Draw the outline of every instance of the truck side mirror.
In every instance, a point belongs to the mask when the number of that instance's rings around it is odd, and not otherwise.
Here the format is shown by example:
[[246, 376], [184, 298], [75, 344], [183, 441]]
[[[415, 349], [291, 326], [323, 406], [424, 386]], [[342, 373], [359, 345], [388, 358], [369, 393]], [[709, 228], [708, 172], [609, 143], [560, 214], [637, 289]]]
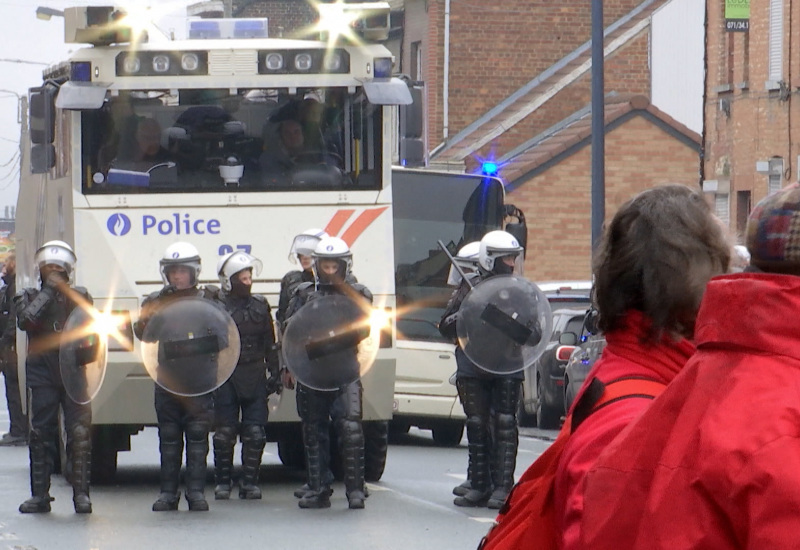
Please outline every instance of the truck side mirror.
[[48, 173], [55, 165], [55, 150], [53, 146], [55, 130], [55, 99], [58, 89], [52, 85], [47, 84], [38, 88], [30, 88], [29, 93], [29, 133], [31, 144], [31, 173]]
[[425, 86], [423, 82], [407, 82], [413, 102], [408, 105], [399, 105], [400, 155], [401, 165], [409, 167], [420, 167], [427, 165], [427, 158], [424, 135], [425, 120], [424, 97]]

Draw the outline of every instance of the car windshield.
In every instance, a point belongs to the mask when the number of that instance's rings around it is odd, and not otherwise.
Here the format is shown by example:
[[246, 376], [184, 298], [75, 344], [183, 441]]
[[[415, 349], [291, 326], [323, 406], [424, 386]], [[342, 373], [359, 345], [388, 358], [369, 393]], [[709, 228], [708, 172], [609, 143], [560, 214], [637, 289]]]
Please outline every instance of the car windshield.
[[81, 117], [83, 193], [94, 194], [229, 192], [232, 186], [241, 191], [312, 191], [328, 189], [381, 189], [381, 107], [370, 104], [362, 93], [351, 94], [345, 88], [303, 89], [258, 89], [240, 90], [232, 96], [229, 90], [185, 90], [121, 92], [107, 101], [101, 109], [83, 111]]

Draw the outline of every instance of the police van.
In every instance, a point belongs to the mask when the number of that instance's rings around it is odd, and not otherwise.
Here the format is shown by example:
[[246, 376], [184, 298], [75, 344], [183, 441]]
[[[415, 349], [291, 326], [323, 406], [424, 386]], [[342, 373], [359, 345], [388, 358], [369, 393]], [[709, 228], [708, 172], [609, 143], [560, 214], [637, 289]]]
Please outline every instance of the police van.
[[[200, 284], [217, 284], [214, 267], [219, 257], [234, 250], [244, 250], [263, 260], [264, 270], [254, 281], [254, 292], [267, 296], [274, 309], [282, 276], [294, 267], [286, 257], [293, 237], [309, 227], [319, 227], [349, 243], [354, 254], [354, 274], [375, 294], [375, 309], [387, 311], [390, 321], [381, 332], [379, 356], [363, 379], [365, 432], [367, 436], [367, 480], [380, 478], [386, 457], [386, 422], [392, 418], [396, 363], [402, 359], [423, 364], [406, 342], [427, 338], [410, 327], [430, 323], [424, 308], [441, 300], [441, 273], [447, 268], [428, 231], [439, 234], [454, 250], [467, 236], [495, 228], [502, 215], [503, 185], [494, 178], [440, 175], [406, 169], [394, 185], [391, 161], [396, 157], [397, 105], [411, 103], [408, 85], [393, 76], [391, 52], [376, 42], [388, 36], [388, 3], [342, 4], [350, 24], [338, 40], [329, 27], [324, 40], [269, 39], [265, 19], [188, 20], [187, 40], [160, 39], [131, 25], [134, 20], [113, 7], [82, 7], [65, 9], [66, 41], [91, 45], [76, 50], [66, 62], [45, 71], [42, 84], [29, 90], [29, 115], [21, 130], [23, 156], [16, 231], [19, 288], [38, 285], [32, 255], [39, 245], [54, 238], [71, 243], [78, 258], [74, 282], [90, 290], [98, 310], [113, 313], [118, 325], [109, 341], [108, 363], [102, 386], [93, 401], [93, 476], [100, 481], [114, 477], [118, 451], [130, 449], [130, 436], [156, 423], [152, 381], [142, 365], [140, 344], [131, 334], [144, 296], [162, 287], [158, 266], [163, 251], [175, 241], [188, 241], [198, 248], [204, 263]], [[285, 464], [302, 465], [302, 445], [293, 392], [286, 390], [271, 411], [267, 431]], [[447, 227], [439, 226], [427, 197], [452, 197]], [[19, 333], [20, 374], [24, 382], [24, 333]], [[438, 343], [420, 352], [439, 354]], [[399, 195], [405, 196], [401, 213], [396, 209]]]

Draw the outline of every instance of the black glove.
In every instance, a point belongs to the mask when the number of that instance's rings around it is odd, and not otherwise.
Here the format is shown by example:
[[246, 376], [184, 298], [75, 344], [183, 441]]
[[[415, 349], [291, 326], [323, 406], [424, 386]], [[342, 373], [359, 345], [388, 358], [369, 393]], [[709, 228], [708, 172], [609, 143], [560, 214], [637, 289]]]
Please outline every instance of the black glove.
[[55, 291], [59, 291], [61, 287], [62, 287], [68, 283], [68, 281], [64, 273], [56, 271], [52, 271], [47, 277], [41, 290], [49, 289]]
[[266, 392], [267, 396], [274, 394], [282, 394], [283, 386], [280, 373], [271, 373], [266, 382]]

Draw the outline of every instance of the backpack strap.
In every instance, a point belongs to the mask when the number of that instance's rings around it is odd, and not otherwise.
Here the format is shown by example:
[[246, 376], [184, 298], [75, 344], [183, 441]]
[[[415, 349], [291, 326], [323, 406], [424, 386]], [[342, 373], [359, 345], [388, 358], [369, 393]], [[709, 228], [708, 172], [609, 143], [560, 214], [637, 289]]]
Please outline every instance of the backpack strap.
[[667, 385], [652, 378], [631, 376], [619, 378], [605, 383], [594, 377], [576, 405], [572, 411], [571, 432], [575, 431], [583, 421], [596, 411], [606, 406], [624, 399], [637, 398], [653, 399], [662, 393]]

